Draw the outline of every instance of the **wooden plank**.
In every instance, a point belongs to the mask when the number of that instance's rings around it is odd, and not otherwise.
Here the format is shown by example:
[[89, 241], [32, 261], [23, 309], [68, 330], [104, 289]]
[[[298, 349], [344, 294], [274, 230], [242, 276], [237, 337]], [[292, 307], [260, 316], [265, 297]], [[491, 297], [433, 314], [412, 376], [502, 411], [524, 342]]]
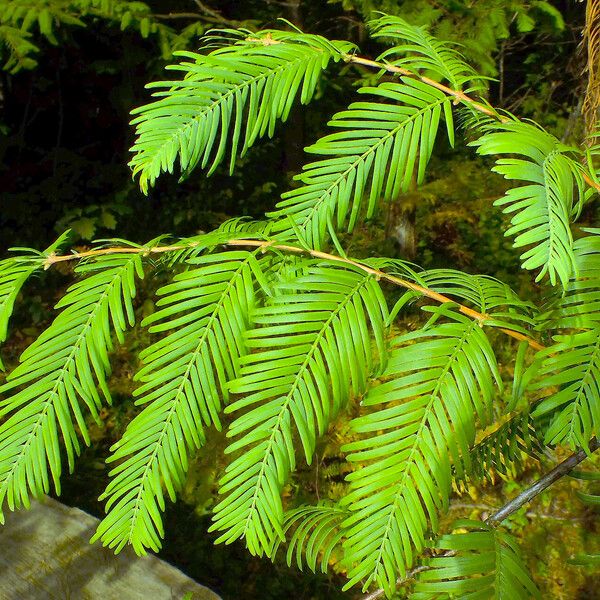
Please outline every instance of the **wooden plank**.
[[66, 506], [50, 498], [45, 498], [43, 502], [33, 502], [31, 510], [24, 510], [6, 514], [6, 525], [0, 528], [0, 598], [20, 600], [94, 600], [98, 599], [107, 600], [220, 600], [218, 595], [184, 575], [181, 571], [152, 555], [137, 557], [129, 547], [117, 556], [99, 544], [90, 545], [89, 540], [97, 526], [99, 520], [76, 508]]

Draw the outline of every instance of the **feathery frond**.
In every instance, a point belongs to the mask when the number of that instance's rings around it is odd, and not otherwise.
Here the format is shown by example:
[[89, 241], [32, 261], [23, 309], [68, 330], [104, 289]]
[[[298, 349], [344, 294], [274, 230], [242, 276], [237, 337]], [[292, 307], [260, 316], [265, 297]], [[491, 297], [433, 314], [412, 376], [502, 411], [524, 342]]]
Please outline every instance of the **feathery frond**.
[[306, 275], [279, 283], [267, 305], [256, 310], [253, 319], [257, 327], [247, 334], [246, 345], [253, 351], [241, 359], [241, 377], [230, 384], [230, 391], [244, 396], [226, 407], [228, 413], [249, 409], [232, 423], [227, 436], [239, 438], [226, 449], [227, 454], [242, 451], [228, 467], [220, 482], [220, 494], [225, 496], [215, 508], [212, 529], [223, 532], [218, 541], [229, 543], [243, 536], [252, 554], [270, 554], [277, 538], [284, 540], [283, 527], [284, 519], [281, 492], [288, 475], [295, 468], [294, 432], [299, 436], [306, 460], [310, 464], [318, 435], [324, 434], [331, 420], [352, 396], [364, 392], [369, 373], [375, 368], [371, 332], [380, 356], [383, 349], [383, 325], [388, 310], [376, 279], [362, 271], [332, 265], [313, 263]]
[[505, 235], [515, 235], [514, 248], [528, 248], [521, 256], [523, 268], [530, 270], [542, 268], [536, 280], [540, 280], [547, 274], [553, 286], [559, 281], [565, 288], [576, 269], [570, 224], [580, 212], [584, 199], [584, 185], [580, 166], [567, 154], [571, 149], [563, 144], [552, 135], [532, 124], [515, 121], [501, 123], [489, 122], [481, 127], [484, 133], [479, 139], [471, 143], [480, 155], [516, 155], [522, 158], [498, 158], [493, 170], [508, 179], [526, 182], [526, 184], [509, 190], [503, 198], [496, 201], [495, 205], [505, 207], [503, 212], [513, 214], [510, 227]]
[[138, 554], [144, 554], [146, 548], [159, 550], [163, 529], [160, 511], [164, 511], [163, 485], [172, 501], [186, 476], [188, 452], [204, 444], [203, 425], [221, 428], [219, 414], [228, 397], [226, 383], [238, 374], [240, 358], [247, 353], [242, 338], [249, 322], [249, 314], [256, 301], [256, 282], [264, 280], [255, 254], [240, 250], [207, 255], [188, 260], [192, 268], [176, 276], [172, 282], [159, 290], [158, 310], [142, 322], [154, 333], [171, 332], [140, 353], [144, 366], [134, 377], [143, 383], [135, 392], [139, 399], [136, 404], [145, 406], [144, 410], [129, 424], [121, 440], [112, 447], [110, 462], [121, 461], [110, 473], [113, 478], [100, 499], [107, 499], [106, 508], [108, 514], [100, 524], [94, 537], [118, 552], [129, 542]]
[[106, 400], [111, 401], [105, 378], [110, 372], [108, 353], [112, 347], [112, 332], [121, 342], [126, 328], [134, 323], [132, 299], [135, 295], [135, 276], [143, 277], [141, 257], [136, 254], [116, 254], [78, 265], [76, 271], [86, 277], [71, 286], [55, 308], [63, 309], [50, 326], [21, 356], [21, 363], [8, 377], [7, 382], [0, 387], [0, 394], [23, 388], [0, 402], [0, 417], [8, 417], [0, 426], [0, 509], [6, 499], [10, 510], [29, 504], [28, 491], [36, 497], [49, 491], [49, 469], [56, 491], [60, 490], [61, 461], [59, 434], [65, 447], [70, 471], [80, 449], [77, 428], [87, 445], [89, 441], [80, 399], [95, 418], [102, 401], [96, 387], [101, 389]]
[[478, 483], [487, 481], [493, 485], [499, 477], [504, 480], [517, 475], [522, 471], [527, 458], [538, 458], [543, 452], [543, 447], [533, 424], [532, 415], [519, 413], [511, 417], [496, 429], [485, 436], [470, 450], [469, 457], [470, 469], [463, 469], [462, 477], [458, 478], [459, 484], [470, 482]]
[[[22, 287], [32, 274], [43, 266], [44, 258], [18, 257], [14, 257], [0, 261], [0, 342], [6, 341], [8, 330], [8, 323], [14, 307], [14, 303]], [[1, 360], [0, 362], [0, 368], [4, 369]]]
[[500, 384], [496, 361], [488, 340], [477, 323], [443, 305], [432, 309], [434, 318], [448, 318], [449, 322], [434, 324], [421, 330], [400, 336], [393, 341], [383, 383], [371, 387], [362, 404], [379, 407], [376, 411], [354, 419], [351, 424], [353, 431], [370, 436], [347, 445], [342, 449], [349, 452], [348, 460], [361, 466], [349, 475], [350, 491], [342, 502], [350, 507], [351, 514], [344, 524], [346, 540], [344, 544], [346, 560], [350, 566], [347, 588], [363, 580], [365, 589], [374, 581], [391, 596], [397, 576], [404, 576], [416, 553], [423, 550], [426, 533], [437, 528], [438, 513], [446, 508], [451, 486], [451, 458], [457, 470], [461, 469], [461, 455], [468, 460], [469, 450], [474, 440], [476, 419], [486, 424], [490, 416], [494, 379]]
[[552, 414], [551, 424], [545, 436], [545, 443], [550, 444], [568, 443], [573, 447], [586, 447], [591, 437], [600, 433], [600, 326], [588, 331], [566, 335], [554, 336], [555, 344], [539, 353], [539, 357], [544, 359], [537, 373], [536, 379], [529, 387], [533, 390], [541, 390], [545, 398], [532, 413], [534, 417], [548, 414]]
[[416, 600], [450, 599], [473, 600], [485, 598], [493, 598], [499, 600], [528, 600], [532, 598], [542, 598], [527, 569], [516, 542], [512, 536], [505, 532], [478, 521], [462, 520], [454, 523], [454, 529], [464, 531], [442, 536], [437, 540], [436, 549], [445, 553], [425, 561], [425, 566], [430, 567], [419, 573], [412, 598]]
[[[304, 506], [285, 512], [283, 531], [286, 536], [290, 531], [294, 531], [288, 543], [286, 558], [288, 566], [292, 564], [294, 557], [298, 568], [302, 571], [304, 564], [314, 573], [318, 570], [326, 574], [333, 550], [339, 547], [343, 534], [341, 527], [342, 522], [347, 515], [346, 511], [340, 506], [322, 503], [316, 506]], [[271, 556], [275, 558], [281, 540], [277, 539]]]
[[229, 149], [231, 171], [241, 145], [241, 156], [260, 137], [273, 135], [277, 121], [285, 121], [297, 96], [304, 105], [312, 98], [320, 76], [331, 60], [337, 61], [353, 47], [350, 43], [331, 41], [317, 35], [269, 30], [257, 34], [241, 31], [237, 32], [238, 41], [234, 45], [216, 49], [207, 55], [182, 51], [174, 53], [190, 60], [168, 68], [184, 72], [183, 80], [151, 83], [146, 87], [159, 90], [153, 94], [159, 99], [133, 111], [137, 139], [131, 150], [135, 153], [130, 163], [134, 176], [138, 176], [141, 189], [146, 193], [162, 172], [173, 172], [175, 160], [179, 159], [183, 178], [199, 164], [211, 175]]
[[355, 102], [346, 110], [336, 114], [328, 125], [341, 131], [327, 135], [312, 146], [306, 148], [306, 152], [332, 157], [309, 163], [295, 179], [301, 182], [302, 187], [285, 193], [270, 217], [281, 221], [272, 231], [283, 231], [289, 236], [301, 237], [312, 248], [320, 248], [330, 228], [338, 230], [347, 225], [347, 230], [352, 231], [364, 211], [367, 219], [373, 216], [380, 201], [392, 201], [409, 188], [415, 171], [417, 184], [423, 181], [427, 164], [431, 156], [441, 116], [443, 112], [449, 141], [453, 143], [453, 122], [451, 102], [445, 93], [406, 76], [398, 82], [384, 82], [375, 87], [360, 88], [359, 93], [374, 96], [370, 102]]
[[[5, 341], [7, 337], [9, 320], [12, 313], [15, 301], [25, 283], [35, 272], [43, 267], [45, 259], [62, 245], [68, 237], [68, 231], [59, 237], [55, 242], [44, 251], [40, 252], [27, 248], [14, 248], [13, 251], [20, 251], [26, 253], [19, 256], [16, 256], [0, 261], [0, 343]], [[0, 361], [0, 369], [4, 369], [1, 359]]]
[[[34, 257], [11, 257], [0, 262], [0, 343], [6, 341], [8, 333], [8, 326], [10, 317], [13, 311], [15, 301], [22, 287], [29, 278], [29, 277], [43, 266], [44, 258]], [[4, 370], [4, 366], [0, 357], [0, 370]]]
[[422, 72], [438, 79], [446, 79], [454, 90], [461, 90], [466, 83], [473, 83], [469, 91], [483, 88], [482, 79], [471, 66], [466, 63], [464, 57], [452, 47], [452, 42], [438, 40], [429, 34], [425, 28], [409, 24], [405, 20], [397, 16], [386, 15], [368, 22], [372, 38], [386, 38], [391, 41], [400, 40], [403, 44], [387, 49], [377, 59], [414, 72], [418, 74]]

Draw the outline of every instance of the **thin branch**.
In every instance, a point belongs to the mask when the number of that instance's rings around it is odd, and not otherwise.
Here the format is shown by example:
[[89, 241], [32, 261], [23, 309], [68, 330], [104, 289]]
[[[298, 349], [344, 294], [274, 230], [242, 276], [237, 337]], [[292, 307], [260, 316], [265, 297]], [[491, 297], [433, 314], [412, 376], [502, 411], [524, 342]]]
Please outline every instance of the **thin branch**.
[[461, 91], [453, 89], [427, 77], [417, 75], [412, 71], [393, 65], [361, 57], [355, 55], [345, 54], [342, 58], [348, 63], [357, 64], [386, 71], [392, 73], [415, 78], [429, 85], [442, 91], [447, 95], [453, 97], [458, 101], [464, 102], [479, 112], [505, 121], [509, 120], [505, 117], [501, 117], [494, 109], [475, 100]]
[[201, 12], [205, 15], [213, 19], [214, 21], [231, 26], [238, 26], [239, 22], [232, 20], [226, 18], [222, 16], [220, 12], [210, 7], [205, 4], [200, 0], [194, 0], [194, 2]]
[[65, 262], [84, 259], [90, 257], [112, 254], [128, 254], [126, 253], [150, 255], [151, 254], [157, 254], [181, 250], [197, 246], [199, 244], [193, 243], [183, 245], [159, 246], [149, 248], [145, 247], [111, 247], [81, 252], [74, 252], [68, 255], [57, 255], [53, 253], [49, 254], [44, 262], [44, 270], [48, 269], [55, 264], [61, 262]]
[[[502, 122], [506, 122], [510, 119], [499, 114], [492, 108], [477, 101], [461, 91], [450, 88], [427, 77], [417, 75], [413, 72], [403, 68], [350, 54], [343, 55], [345, 62], [361, 65], [386, 71], [392, 73], [415, 78], [425, 83], [442, 91], [449, 96], [454, 97], [457, 102], [465, 103], [475, 110], [482, 113], [495, 118]], [[596, 182], [588, 175], [584, 172], [583, 177], [588, 185], [600, 192], [600, 183]]]
[[588, 457], [600, 447], [600, 442], [597, 438], [593, 438], [590, 442], [588, 451], [583, 449], [573, 454], [562, 462], [532, 485], [506, 504], [496, 512], [488, 517], [485, 522], [494, 526], [498, 524], [507, 518], [558, 480], [567, 474], [580, 463]]
[[160, 14], [153, 14], [152, 17], [162, 20], [191, 19], [200, 20], [207, 22], [235, 27], [239, 27], [239, 22], [225, 18], [218, 11], [211, 8], [199, 0], [193, 0], [200, 12], [172, 12]]
[[[484, 523], [495, 527], [554, 483], [566, 475], [591, 454], [600, 448], [600, 440], [593, 438], [589, 444], [589, 450], [580, 450], [567, 458], [515, 498], [485, 519]], [[416, 574], [429, 570], [432, 568], [424, 564], [408, 571], [405, 577], [398, 578], [396, 582], [397, 587], [405, 585], [413, 579]], [[361, 600], [377, 600], [385, 595], [384, 589], [378, 589], [361, 597]], [[444, 557], [451, 556], [455, 551], [448, 551], [437, 556]]]
[[165, 20], [184, 19], [193, 19], [198, 20], [204, 17], [198, 13], [184, 12], [179, 13], [155, 14], [151, 15], [157, 19]]
[[[221, 245], [262, 248], [263, 251], [276, 250], [293, 254], [304, 255], [352, 266], [375, 276], [377, 280], [384, 280], [427, 297], [440, 303], [452, 302], [456, 304], [460, 313], [476, 320], [483, 326], [485, 322], [493, 319], [487, 314], [481, 313], [466, 306], [457, 303], [452, 299], [428, 288], [412, 282], [386, 273], [354, 260], [315, 250], [284, 244], [279, 244], [273, 241], [267, 241], [247, 239], [231, 239]], [[52, 254], [48, 256], [44, 262], [44, 269], [46, 270], [56, 263], [81, 259], [101, 255], [123, 253], [133, 253], [149, 255], [182, 250], [197, 246], [198, 242], [181, 245], [158, 246], [149, 248], [145, 247], [117, 247], [100, 249], [60, 256]], [[536, 350], [543, 350], [544, 346], [532, 338], [519, 332], [506, 328], [499, 328], [502, 332], [511, 337], [520, 341], [526, 341], [530, 347]]]

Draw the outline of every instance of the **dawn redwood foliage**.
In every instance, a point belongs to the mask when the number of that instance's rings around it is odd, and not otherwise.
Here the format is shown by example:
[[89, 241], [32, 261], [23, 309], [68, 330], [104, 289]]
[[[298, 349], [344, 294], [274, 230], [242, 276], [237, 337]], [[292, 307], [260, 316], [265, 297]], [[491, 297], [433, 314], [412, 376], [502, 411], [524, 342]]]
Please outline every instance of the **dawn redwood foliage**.
[[[173, 278], [158, 291], [157, 311], [140, 323], [156, 336], [142, 352], [135, 396], [143, 408], [111, 450], [111, 480], [103, 494], [107, 512], [94, 537], [117, 552], [130, 543], [138, 554], [160, 549], [166, 496], [173, 500], [185, 480], [189, 454], [204, 445], [206, 428], [222, 429], [223, 415], [230, 415], [228, 458], [211, 527], [226, 544], [242, 539], [251, 553], [272, 557], [287, 544], [287, 561], [326, 571], [333, 550], [341, 554], [349, 586], [380, 587], [387, 596], [416, 564], [413, 598], [525, 598], [539, 595], [512, 537], [495, 522], [459, 521], [451, 532], [440, 531], [439, 522], [453, 489], [498, 472], [510, 478], [526, 456], [552, 445], [593, 450], [600, 427], [600, 229], [577, 227], [578, 218], [600, 189], [594, 166], [594, 140], [583, 149], [566, 145], [536, 124], [495, 109], [480, 97], [486, 84], [455, 48], [399, 18], [383, 15], [369, 23], [371, 35], [387, 47], [376, 61], [360, 57], [354, 44], [289, 30], [222, 30], [210, 32], [202, 52], [182, 52], [172, 80], [149, 84], [156, 99], [134, 111], [136, 138], [130, 165], [144, 192], [164, 173], [179, 170], [183, 178], [199, 166], [210, 174], [225, 159], [234, 170], [237, 158], [286, 120], [294, 103], [309, 104], [324, 70], [354, 63], [379, 70], [378, 81], [359, 89], [356, 100], [327, 123], [332, 132], [305, 149], [314, 157], [296, 177], [298, 185], [284, 194], [263, 221], [230, 220], [214, 231], [186, 239], [156, 239], [142, 246], [120, 240], [99, 244], [84, 253], [59, 254], [66, 236], [43, 252], [21, 249], [0, 264], [0, 340], [5, 340], [13, 304], [29, 277], [60, 262], [75, 261], [77, 279], [57, 305], [57, 318], [26, 351], [0, 388], [0, 506], [15, 510], [54, 486], [58, 493], [65, 459], [71, 472], [83, 441], [89, 443], [86, 420], [109, 401], [110, 351], [136, 323], [133, 303], [138, 282], [152, 268], [170, 269]], [[435, 144], [453, 143], [459, 134], [480, 154], [495, 159], [492, 169], [514, 184], [497, 203], [511, 220], [506, 233], [522, 251], [521, 262], [543, 288], [544, 302], [538, 307], [492, 277], [445, 269], [424, 271], [401, 260], [378, 257], [358, 261], [347, 256], [337, 234], [349, 232], [424, 178]], [[312, 462], [316, 444], [342, 411], [360, 402], [360, 414], [350, 422], [355, 438], [343, 448], [351, 469], [343, 499], [287, 509], [281, 494], [298, 461]], [[504, 383], [494, 347], [506, 335], [514, 342], [514, 380]], [[394, 325], [400, 312], [416, 306], [422, 317], [419, 328], [407, 332]], [[405, 291], [394, 303], [385, 292], [394, 285]], [[512, 386], [511, 402], [503, 403], [499, 393], [506, 384]]]

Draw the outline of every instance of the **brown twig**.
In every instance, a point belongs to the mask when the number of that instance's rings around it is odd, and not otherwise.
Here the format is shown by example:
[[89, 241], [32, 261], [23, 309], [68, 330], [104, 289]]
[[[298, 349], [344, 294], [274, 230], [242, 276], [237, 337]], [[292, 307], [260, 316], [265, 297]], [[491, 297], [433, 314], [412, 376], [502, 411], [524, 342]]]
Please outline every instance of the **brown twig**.
[[[459, 311], [469, 317], [476, 320], [482, 325], [493, 318], [488, 315], [477, 311], [456, 302], [448, 297], [428, 288], [404, 279], [388, 274], [357, 261], [320, 251], [269, 241], [246, 239], [230, 239], [222, 245], [260, 248], [264, 251], [275, 250], [292, 254], [303, 255], [352, 266], [372, 275], [378, 280], [384, 280], [427, 297], [440, 303], [452, 302], [456, 304]], [[56, 263], [109, 254], [132, 253], [150, 255], [176, 251], [197, 246], [198, 242], [186, 244], [150, 247], [119, 247], [105, 248], [60, 256], [52, 254], [48, 256], [44, 262], [44, 269], [46, 270]], [[532, 338], [519, 332], [505, 328], [499, 328], [502, 332], [511, 337], [520, 341], [526, 341], [530, 347], [536, 350], [543, 350], [544, 346]]]
[[203, 17], [198, 13], [184, 12], [179, 13], [174, 13], [158, 14], [156, 13], [152, 15], [154, 18], [162, 20], [190, 19], [194, 19], [198, 20]]
[[198, 8], [203, 14], [217, 22], [227, 25], [232, 26], [236, 26], [240, 23], [237, 21], [228, 19], [222, 16], [220, 12], [210, 7], [205, 4], [200, 0], [194, 0], [194, 2]]
[[414, 72], [388, 63], [384, 63], [350, 54], [346, 54], [343, 58], [348, 63], [361, 65], [386, 71], [392, 73], [415, 78], [425, 83], [442, 91], [447, 95], [455, 98], [457, 102], [464, 102], [476, 110], [489, 116], [493, 116], [506, 121], [507, 119], [498, 115], [493, 109], [475, 100], [461, 91], [450, 88], [436, 81], [424, 76], [417, 76]]
[[[349, 54], [345, 54], [343, 58], [348, 63], [361, 65], [386, 71], [392, 73], [415, 78], [425, 83], [442, 91], [449, 96], [454, 97], [457, 102], [465, 103], [475, 110], [484, 114], [494, 117], [502, 122], [507, 122], [508, 118], [499, 114], [492, 108], [477, 101], [461, 91], [450, 88], [427, 77], [415, 75], [415, 73], [397, 66], [372, 60]], [[588, 185], [600, 192], [600, 183], [596, 182], [587, 174], [583, 172], [583, 177]]]
[[196, 13], [192, 12], [173, 12], [151, 15], [155, 18], [163, 20], [190, 19], [200, 20], [207, 22], [235, 27], [239, 26], [239, 22], [225, 18], [216, 10], [209, 7], [199, 0], [193, 0], [200, 12]]
[[44, 270], [48, 269], [53, 265], [60, 262], [66, 262], [75, 260], [79, 260], [90, 257], [112, 254], [157, 254], [181, 250], [194, 247], [198, 245], [197, 243], [192, 243], [184, 245], [158, 246], [149, 248], [145, 247], [111, 247], [81, 252], [76, 252], [66, 255], [57, 255], [53, 253], [49, 254], [44, 262]]

